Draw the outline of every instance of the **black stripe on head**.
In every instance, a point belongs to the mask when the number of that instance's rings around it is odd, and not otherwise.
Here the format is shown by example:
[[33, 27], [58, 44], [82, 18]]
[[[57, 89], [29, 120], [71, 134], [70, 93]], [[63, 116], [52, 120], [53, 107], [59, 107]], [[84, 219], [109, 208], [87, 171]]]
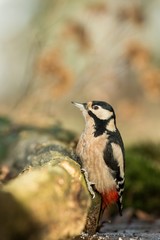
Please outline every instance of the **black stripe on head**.
[[94, 129], [95, 127], [94, 137], [97, 137], [101, 135], [106, 131], [106, 127], [109, 122], [113, 117], [112, 115], [109, 119], [105, 120], [101, 119], [99, 119], [93, 112], [89, 110], [88, 113], [90, 116], [91, 117], [92, 117], [95, 123]]
[[91, 117], [92, 117], [95, 123], [95, 129], [94, 136], [97, 137], [103, 134], [106, 130], [106, 125], [108, 121], [109, 120], [102, 120], [98, 118], [97, 117], [92, 111], [88, 111], [88, 113], [90, 116]]
[[93, 101], [92, 104], [92, 106], [97, 105], [103, 108], [104, 109], [109, 110], [109, 111], [114, 113], [114, 111], [111, 105], [103, 101]]
[[92, 101], [92, 107], [96, 105], [99, 106], [104, 109], [109, 111], [113, 113], [113, 117], [116, 123], [116, 116], [114, 110], [111, 105], [103, 101]]

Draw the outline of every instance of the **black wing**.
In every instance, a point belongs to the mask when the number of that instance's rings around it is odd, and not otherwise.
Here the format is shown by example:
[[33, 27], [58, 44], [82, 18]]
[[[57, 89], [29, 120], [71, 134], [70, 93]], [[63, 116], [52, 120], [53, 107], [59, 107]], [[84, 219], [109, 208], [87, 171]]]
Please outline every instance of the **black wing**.
[[109, 140], [106, 146], [104, 153], [104, 159], [106, 164], [109, 168], [112, 175], [116, 182], [118, 194], [119, 194], [119, 199], [117, 203], [118, 205], [120, 215], [122, 215], [122, 196], [124, 189], [124, 178], [121, 176], [119, 163], [117, 159], [115, 159], [114, 154], [114, 149], [113, 149], [111, 144], [113, 143], [118, 144], [122, 151], [122, 155], [123, 167], [125, 163], [124, 156], [124, 147], [122, 139], [118, 129], [114, 132], [107, 131], [108, 136], [108, 140]]

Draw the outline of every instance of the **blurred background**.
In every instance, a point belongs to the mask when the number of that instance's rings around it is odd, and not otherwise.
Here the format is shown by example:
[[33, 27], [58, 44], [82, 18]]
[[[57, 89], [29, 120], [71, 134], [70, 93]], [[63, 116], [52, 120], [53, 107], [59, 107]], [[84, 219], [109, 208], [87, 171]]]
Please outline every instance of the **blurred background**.
[[[146, 199], [149, 196], [153, 195], [157, 198], [148, 211], [152, 212], [153, 208], [160, 214], [160, 209], [156, 210], [159, 205], [160, 174], [160, 122], [160, 25], [160, 0], [132, 0], [128, 1], [122, 0], [91, 0], [87, 1], [69, 0], [13, 0], [1, 0], [0, 5], [0, 100], [1, 132], [8, 122], [17, 125], [30, 125], [38, 127], [51, 127], [55, 124], [60, 124], [66, 129], [77, 133], [77, 137], [81, 133], [84, 124], [81, 114], [71, 105], [71, 101], [84, 102], [90, 100], [101, 100], [109, 102], [114, 108], [117, 114], [117, 122], [127, 148], [128, 170], [128, 189], [132, 188], [133, 192], [128, 192], [129, 199], [126, 205], [130, 206], [134, 198], [141, 199], [136, 206], [145, 209], [142, 198]], [[7, 153], [4, 148], [9, 142], [4, 143], [4, 134], [1, 140], [1, 155], [3, 160]], [[137, 184], [133, 190], [133, 183], [136, 178]], [[146, 192], [151, 184], [151, 192]]]
[[83, 102], [90, 100], [104, 100], [112, 104], [117, 113], [118, 123], [126, 143], [149, 139], [155, 141], [160, 140], [160, 129], [159, 125], [160, 109], [160, 37], [159, 29], [160, 25], [160, 4], [158, 0], [149, 1], [143, 0], [124, 1], [108, 0], [72, 1], [62, 0], [58, 1], [54, 0], [43, 1], [37, 0], [31, 1], [15, 0], [13, 4], [12, 0], [1, 0], [0, 6], [0, 113], [8, 115], [15, 121], [41, 125], [51, 124], [57, 120], [61, 121], [66, 128], [80, 132], [83, 125], [83, 120], [78, 111], [69, 103], [73, 100]]

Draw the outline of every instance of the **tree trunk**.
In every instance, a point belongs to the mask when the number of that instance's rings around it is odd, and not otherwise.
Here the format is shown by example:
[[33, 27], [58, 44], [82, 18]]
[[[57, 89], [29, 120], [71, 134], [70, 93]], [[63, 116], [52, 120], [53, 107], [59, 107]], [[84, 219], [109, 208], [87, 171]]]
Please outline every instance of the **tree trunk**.
[[91, 197], [88, 191], [83, 174], [81, 172], [80, 166], [75, 160], [68, 145], [54, 140], [50, 137], [41, 134], [26, 132], [21, 132], [19, 139], [10, 153], [8, 160], [8, 164], [10, 171], [7, 177], [12, 179], [3, 184], [0, 194], [0, 235], [3, 240], [18, 239], [54, 240], [71, 238], [75, 236], [80, 235], [84, 228], [87, 233], [91, 234], [95, 233], [96, 229], [100, 206], [100, 200], [97, 193], [91, 208]]

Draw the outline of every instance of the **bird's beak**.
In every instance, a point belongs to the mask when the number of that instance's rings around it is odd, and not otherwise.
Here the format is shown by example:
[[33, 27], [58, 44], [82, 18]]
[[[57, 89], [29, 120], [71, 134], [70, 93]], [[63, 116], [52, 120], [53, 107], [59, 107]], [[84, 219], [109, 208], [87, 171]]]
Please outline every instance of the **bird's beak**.
[[87, 104], [86, 103], [82, 103], [72, 102], [72, 104], [73, 104], [82, 111], [87, 109]]

